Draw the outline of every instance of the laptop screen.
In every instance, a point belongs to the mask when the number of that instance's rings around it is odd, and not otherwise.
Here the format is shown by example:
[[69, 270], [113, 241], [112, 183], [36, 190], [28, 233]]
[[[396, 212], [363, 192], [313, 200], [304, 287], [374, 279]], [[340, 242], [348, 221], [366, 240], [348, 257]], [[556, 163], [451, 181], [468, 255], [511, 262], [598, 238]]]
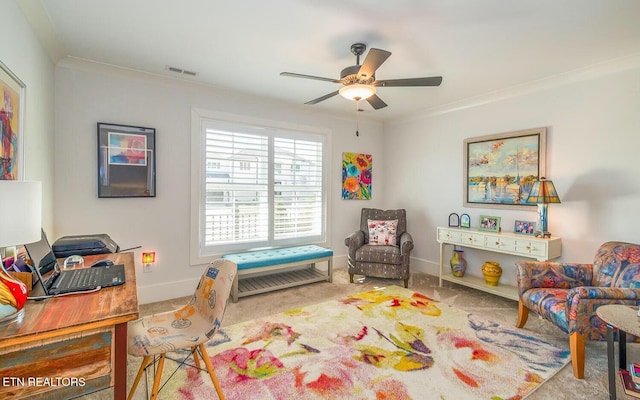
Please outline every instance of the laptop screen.
[[44, 229], [41, 232], [41, 237], [40, 241], [28, 244], [25, 244], [25, 248], [33, 264], [34, 268], [37, 268], [39, 273], [34, 273], [33, 280], [35, 286], [40, 276], [43, 276], [52, 270], [56, 270], [52, 276], [60, 272], [60, 270], [55, 256], [48, 241]]

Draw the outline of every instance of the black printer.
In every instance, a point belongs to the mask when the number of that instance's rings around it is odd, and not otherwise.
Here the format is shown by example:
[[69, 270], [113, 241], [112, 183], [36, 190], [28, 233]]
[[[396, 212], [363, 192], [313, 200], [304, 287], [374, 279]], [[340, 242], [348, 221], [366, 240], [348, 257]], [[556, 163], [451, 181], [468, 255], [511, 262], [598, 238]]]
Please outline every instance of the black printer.
[[120, 250], [119, 245], [112, 240], [108, 234], [88, 234], [84, 235], [80, 235], [64, 236], [55, 241], [52, 246], [52, 249], [56, 258], [65, 258], [72, 255], [89, 255], [111, 253], [115, 253]]

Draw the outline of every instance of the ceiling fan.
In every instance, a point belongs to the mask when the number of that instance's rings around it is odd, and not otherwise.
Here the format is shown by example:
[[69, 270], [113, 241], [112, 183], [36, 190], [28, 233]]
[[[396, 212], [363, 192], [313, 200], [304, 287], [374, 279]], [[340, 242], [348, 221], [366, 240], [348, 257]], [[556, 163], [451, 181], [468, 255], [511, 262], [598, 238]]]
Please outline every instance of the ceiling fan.
[[376, 80], [375, 75], [376, 70], [382, 65], [391, 54], [391, 52], [375, 48], [370, 49], [362, 65], [360, 65], [360, 57], [366, 49], [366, 44], [356, 43], [351, 46], [351, 51], [356, 57], [356, 65], [349, 66], [343, 69], [340, 74], [340, 79], [336, 79], [286, 72], [279, 74], [283, 76], [319, 80], [342, 84], [343, 88], [307, 102], [304, 104], [316, 104], [339, 94], [348, 99], [357, 101], [365, 99], [376, 110], [388, 106], [376, 93], [378, 87], [399, 87], [422, 86], [439, 86], [443, 80], [441, 76], [415, 78], [380, 80]]

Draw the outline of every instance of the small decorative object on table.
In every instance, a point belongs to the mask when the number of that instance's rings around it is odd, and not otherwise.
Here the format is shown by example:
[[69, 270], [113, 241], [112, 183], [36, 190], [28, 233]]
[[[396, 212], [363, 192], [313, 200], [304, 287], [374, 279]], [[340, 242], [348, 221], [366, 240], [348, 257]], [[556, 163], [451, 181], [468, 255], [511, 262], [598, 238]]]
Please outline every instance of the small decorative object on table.
[[497, 286], [500, 278], [502, 274], [502, 269], [499, 263], [495, 261], [486, 261], [482, 267], [482, 272], [483, 272], [486, 284], [492, 286]]
[[500, 232], [500, 223], [501, 217], [493, 216], [481, 215], [479, 221], [479, 229], [482, 230], [487, 231]]
[[464, 256], [464, 251], [462, 250], [454, 249], [452, 259], [451, 257], [450, 264], [453, 276], [458, 277], [463, 277], [466, 271], [467, 266], [467, 262]]
[[465, 228], [470, 228], [470, 217], [469, 215], [465, 213], [460, 216], [460, 227]]
[[456, 213], [453, 213], [449, 214], [449, 219], [448, 226], [451, 227], [458, 227], [460, 222], [459, 219], [459, 215]]

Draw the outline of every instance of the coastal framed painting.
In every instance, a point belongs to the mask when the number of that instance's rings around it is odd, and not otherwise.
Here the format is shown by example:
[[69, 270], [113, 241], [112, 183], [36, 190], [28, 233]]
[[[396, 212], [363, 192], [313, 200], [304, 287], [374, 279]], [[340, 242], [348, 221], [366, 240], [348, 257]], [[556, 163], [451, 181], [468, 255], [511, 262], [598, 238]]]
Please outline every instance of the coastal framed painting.
[[98, 139], [98, 197], [155, 197], [156, 193], [155, 181], [156, 177], [155, 163], [156, 146], [155, 129], [153, 128], [105, 123], [97, 123]]
[[25, 97], [26, 86], [5, 64], [0, 61], [0, 91], [2, 96], [0, 101], [0, 131], [1, 135], [0, 146], [0, 180], [22, 180], [24, 167], [24, 148], [23, 144]]
[[543, 177], [545, 172], [546, 152], [546, 127], [464, 139], [464, 173], [463, 180], [464, 206], [473, 207], [519, 209], [535, 206], [526, 202], [533, 183]]

